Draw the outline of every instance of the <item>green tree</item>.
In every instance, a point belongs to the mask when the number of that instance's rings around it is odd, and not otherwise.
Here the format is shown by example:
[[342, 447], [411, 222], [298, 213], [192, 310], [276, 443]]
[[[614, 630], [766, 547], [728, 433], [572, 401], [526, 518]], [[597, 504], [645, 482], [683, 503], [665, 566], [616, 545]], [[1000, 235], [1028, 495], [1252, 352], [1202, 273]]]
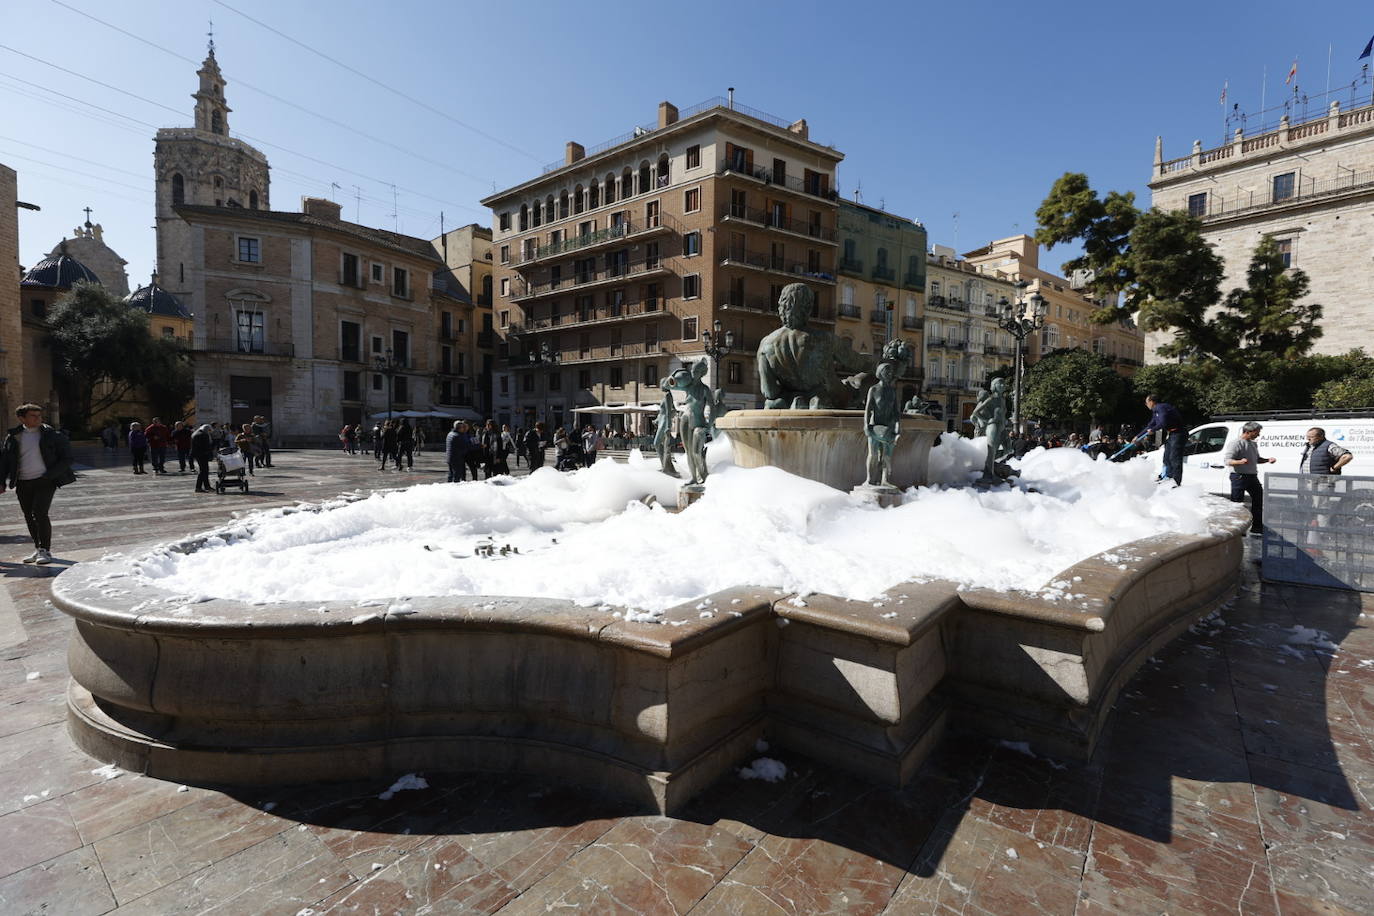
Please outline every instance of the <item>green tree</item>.
[[1248, 268], [1246, 286], [1229, 292], [1212, 323], [1217, 341], [1216, 355], [1228, 369], [1239, 374], [1269, 376], [1276, 362], [1288, 362], [1306, 355], [1323, 332], [1318, 323], [1322, 315], [1320, 304], [1299, 302], [1308, 290], [1309, 282], [1304, 271], [1286, 268], [1277, 243], [1266, 235], [1255, 249]]
[[[1092, 271], [1088, 289], [1094, 296], [1116, 302], [1118, 294], [1134, 285], [1134, 269], [1129, 256], [1129, 238], [1140, 216], [1133, 191], [1123, 194], [1113, 191], [1101, 199], [1090, 186], [1087, 176], [1081, 173], [1065, 173], [1053, 186], [1049, 195], [1037, 210], [1038, 229], [1035, 234], [1036, 240], [1051, 249], [1057, 244], [1082, 243], [1083, 254], [1064, 263], [1062, 268], [1069, 274], [1079, 270]], [[1099, 319], [1104, 323], [1124, 316], [1113, 306]]]
[[1313, 405], [1319, 409], [1357, 409], [1374, 407], [1374, 374], [1327, 382], [1318, 389], [1313, 398]]
[[1174, 340], [1158, 349], [1159, 355], [1168, 358], [1196, 358], [1216, 355], [1224, 345], [1208, 312], [1220, 301], [1224, 262], [1201, 236], [1201, 221], [1182, 212], [1167, 213], [1152, 209], [1140, 217], [1131, 235], [1129, 256], [1135, 273], [1135, 285], [1125, 296], [1123, 308], [1139, 311], [1138, 323], [1144, 331], [1174, 331]]
[[[93, 416], [102, 415], [137, 386], [167, 381], [172, 354], [167, 343], [150, 337], [146, 314], [130, 308], [101, 285], [79, 283], [54, 304], [48, 315], [48, 344], [53, 351], [55, 368], [60, 375], [60, 384], [82, 427], [87, 429]], [[176, 353], [176, 357], [184, 365], [186, 356]]]
[[1128, 386], [1105, 357], [1078, 348], [1065, 348], [1053, 351], [1042, 358], [1028, 371], [1022, 407], [1023, 414], [1049, 421], [1070, 422], [1083, 422], [1110, 415]]

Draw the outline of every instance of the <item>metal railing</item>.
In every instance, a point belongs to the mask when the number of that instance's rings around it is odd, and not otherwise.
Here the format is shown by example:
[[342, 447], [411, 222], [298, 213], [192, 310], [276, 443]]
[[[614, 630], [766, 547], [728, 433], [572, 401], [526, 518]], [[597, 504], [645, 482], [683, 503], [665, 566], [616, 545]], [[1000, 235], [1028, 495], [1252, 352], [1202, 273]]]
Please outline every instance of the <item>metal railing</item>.
[[874, 266], [872, 273], [874, 279], [891, 282], [895, 279], [895, 269], [885, 266]]
[[235, 338], [197, 338], [191, 347], [193, 351], [235, 354], [253, 356], [294, 357], [294, 343], [277, 343], [262, 341], [246, 341]]
[[719, 164], [717, 175], [734, 174], [743, 175], [756, 179], [775, 187], [781, 187], [794, 192], [808, 195], [831, 201], [836, 200], [838, 196], [836, 190], [830, 186], [828, 179], [824, 181], [814, 178], [808, 181], [791, 176], [786, 176], [776, 181], [771, 169], [753, 165], [738, 160], [722, 159]]
[[870, 311], [869, 319], [871, 323], [886, 325], [889, 313], [886, 309], [874, 309]]
[[557, 328], [566, 328], [581, 325], [620, 320], [648, 315], [659, 315], [670, 314], [664, 310], [665, 301], [658, 298], [622, 303], [618, 305], [603, 305], [580, 311], [576, 311], [544, 318], [530, 319], [511, 328], [512, 333], [521, 334]]
[[564, 289], [571, 289], [665, 271], [668, 269], [664, 257], [652, 258], [643, 258], [633, 261], [617, 261], [601, 268], [592, 270], [574, 271], [570, 277], [562, 278], [556, 283], [549, 281], [535, 284], [516, 277], [513, 283], [510, 298], [517, 301], [544, 295]]
[[901, 325], [903, 329], [912, 330], [921, 330], [924, 326], [924, 319], [920, 317], [907, 315], [902, 317]]
[[1218, 194], [1208, 193], [1207, 206], [1200, 216], [1204, 221], [1242, 214], [1278, 205], [1290, 204], [1337, 196], [1343, 193], [1364, 190], [1374, 185], [1374, 169], [1361, 172], [1351, 171], [1350, 174], [1328, 179], [1318, 180], [1304, 176], [1301, 181], [1295, 181], [1291, 193], [1275, 198], [1272, 180], [1263, 190], [1238, 193], [1230, 199]]
[[831, 228], [785, 217], [768, 210], [731, 204], [725, 204], [721, 210], [721, 219], [738, 219], [752, 224], [773, 228], [830, 242], [835, 241], [835, 231]]
[[527, 254], [523, 248], [513, 253], [512, 262], [517, 265], [532, 263], [635, 237], [658, 232], [680, 232], [680, 223], [669, 214], [660, 214], [649, 220], [626, 220], [622, 223], [604, 228], [595, 232], [574, 235], [558, 242], [539, 246]]
[[928, 298], [928, 307], [942, 309], [959, 312], [967, 312], [967, 304], [960, 300], [948, 298], [942, 295], [935, 295]]
[[833, 284], [835, 280], [834, 275], [823, 269], [813, 270], [807, 263], [748, 249], [729, 244], [722, 249], [721, 260], [722, 265], [744, 265], [764, 270]]
[[[720, 305], [722, 309], [754, 312], [761, 314], [775, 315], [777, 310], [775, 304], [771, 302], [765, 297], [746, 297], [741, 299], [728, 295], [722, 298]], [[813, 308], [812, 320], [828, 322], [834, 322], [834, 311], [831, 307], [818, 305]]]
[[839, 270], [860, 274], [863, 272], [863, 263], [862, 259], [842, 257], [839, 261]]
[[850, 304], [840, 304], [838, 310], [840, 317], [853, 318], [862, 318], [862, 310], [859, 306]]

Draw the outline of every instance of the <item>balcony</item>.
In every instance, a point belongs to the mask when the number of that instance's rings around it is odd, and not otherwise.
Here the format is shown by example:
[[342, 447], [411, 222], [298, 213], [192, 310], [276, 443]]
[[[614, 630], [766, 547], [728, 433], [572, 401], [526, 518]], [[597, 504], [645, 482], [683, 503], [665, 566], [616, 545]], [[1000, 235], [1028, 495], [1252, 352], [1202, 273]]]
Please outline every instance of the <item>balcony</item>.
[[833, 285], [836, 281], [833, 274], [821, 269], [813, 270], [807, 263], [774, 256], [769, 253], [749, 250], [732, 245], [723, 247], [721, 266], [740, 266], [783, 275], [790, 277], [816, 281]]
[[903, 277], [902, 286], [910, 288], [915, 288], [919, 289], [923, 287], [925, 278], [924, 274], [908, 272]]
[[[722, 310], [738, 312], [751, 312], [763, 315], [776, 316], [776, 305], [764, 297], [745, 297], [741, 299], [731, 296], [727, 296], [721, 299], [720, 307]], [[813, 308], [812, 320], [824, 323], [834, 323], [834, 311], [827, 307], [817, 306]]]
[[351, 347], [347, 348], [338, 348], [338, 358], [339, 362], [358, 363], [363, 363], [364, 361], [361, 354], [361, 350], [356, 347]]
[[582, 253], [598, 250], [632, 238], [640, 238], [680, 231], [680, 225], [672, 216], [661, 214], [651, 221], [641, 220], [631, 220], [590, 233], [572, 236], [557, 243], [540, 246], [527, 256], [522, 249], [512, 253], [512, 263], [516, 268], [549, 261], [574, 253]]
[[839, 316], [846, 318], [858, 319], [862, 317], [862, 310], [859, 306], [850, 304], [841, 304], [839, 307]]
[[558, 328], [558, 329], [647, 317], [673, 316], [666, 309], [666, 300], [659, 298], [623, 303], [619, 305], [604, 305], [581, 312], [573, 312], [542, 318], [528, 319], [523, 323], [511, 325], [511, 333], [517, 335]]
[[879, 265], [873, 267], [872, 276], [875, 281], [886, 282], [894, 282], [896, 274], [894, 269], [890, 267]]
[[[668, 355], [662, 342], [648, 343], [639, 342], [616, 345], [603, 345], [585, 348], [570, 348], [559, 351], [559, 365], [563, 366], [632, 359], [644, 359], [662, 357]], [[511, 356], [511, 368], [516, 370], [525, 369], [541, 369], [547, 371], [553, 371], [555, 367], [552, 363], [529, 363]]]
[[815, 240], [829, 244], [835, 244], [835, 231], [827, 227], [814, 225], [798, 220], [790, 219], [766, 210], [727, 204], [721, 209], [721, 218], [723, 222], [743, 222], [750, 225], [773, 229], [793, 235]]
[[875, 309], [870, 311], [870, 322], [874, 324], [886, 325], [890, 313], [885, 309]]
[[787, 176], [775, 181], [772, 170], [736, 160], [720, 160], [717, 175], [738, 175], [753, 179], [770, 186], [829, 201], [835, 201], [838, 197], [836, 190], [830, 187], [828, 177], [824, 180], [814, 179], [809, 182], [799, 178]]
[[901, 323], [901, 327], [906, 330], [922, 330], [924, 326], [924, 319], [917, 316], [912, 316], [908, 315], [902, 317]]
[[596, 270], [576, 272], [569, 278], [562, 279], [556, 284], [551, 282], [533, 283], [515, 277], [510, 296], [511, 301], [520, 301], [558, 293], [570, 289], [575, 290], [619, 283], [633, 277], [645, 277], [665, 274], [669, 272], [665, 259], [660, 257], [627, 262], [618, 262]]
[[951, 299], [941, 295], [935, 295], [928, 298], [928, 307], [941, 309], [958, 312], [967, 312], [967, 304], [958, 299]]
[[439, 341], [446, 342], [453, 342], [458, 340], [453, 324], [446, 325], [441, 323], [438, 327], [436, 334]]
[[847, 272], [857, 274], [862, 274], [863, 270], [863, 263], [862, 259], [841, 257], [839, 261], [839, 265], [838, 269], [843, 272]]
[[294, 343], [276, 343], [256, 341], [242, 341], [236, 338], [200, 338], [192, 344], [192, 351], [239, 355], [244, 356], [289, 358], [294, 356]]

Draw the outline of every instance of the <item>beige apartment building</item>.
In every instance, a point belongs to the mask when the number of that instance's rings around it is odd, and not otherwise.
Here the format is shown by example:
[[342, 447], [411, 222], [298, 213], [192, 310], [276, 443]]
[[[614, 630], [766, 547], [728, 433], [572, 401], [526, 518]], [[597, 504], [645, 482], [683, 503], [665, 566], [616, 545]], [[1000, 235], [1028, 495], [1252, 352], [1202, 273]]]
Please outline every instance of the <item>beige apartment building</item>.
[[[1225, 291], [1244, 285], [1250, 258], [1262, 237], [1273, 236], [1288, 263], [1305, 271], [1311, 282], [1308, 298], [1323, 305], [1322, 334], [1314, 350], [1335, 354], [1374, 343], [1374, 311], [1369, 292], [1374, 285], [1374, 261], [1370, 255], [1374, 233], [1374, 104], [1343, 110], [1337, 101], [1309, 117], [1283, 118], [1277, 128], [1248, 135], [1238, 128], [1228, 143], [1205, 151], [1197, 140], [1188, 156], [1164, 160], [1162, 138], [1156, 140], [1151, 182], [1152, 205], [1163, 210], [1186, 210], [1202, 220], [1204, 235], [1226, 262]], [[1155, 361], [1154, 349], [1170, 340], [1169, 331], [1150, 334], [1149, 358]]]
[[842, 153], [810, 140], [806, 121], [786, 122], [720, 98], [681, 111], [669, 102], [660, 104], [657, 121], [591, 149], [569, 142], [563, 160], [536, 177], [482, 200], [492, 211], [498, 353], [494, 409], [501, 420], [525, 426], [542, 417], [555, 426], [573, 422], [575, 407], [598, 405], [656, 405], [662, 396], [658, 381], [676, 367], [704, 356], [707, 332], [732, 333], [735, 347], [706, 378], [711, 387], [723, 388], [729, 407], [755, 407], [761, 403], [754, 356], [760, 339], [779, 325], [773, 308], [783, 285], [805, 281], [817, 295], [816, 325], [834, 329], [837, 201], [834, 172]]
[[[460, 305], [454, 298], [432, 288], [434, 275], [444, 267], [429, 241], [341, 220], [339, 204], [319, 198], [304, 198], [302, 213], [183, 204], [174, 211], [187, 224], [193, 269], [187, 273], [191, 296], [203, 305], [194, 312], [195, 394], [198, 420], [242, 423], [259, 414], [274, 422], [274, 437], [281, 442], [328, 441], [342, 426], [386, 410], [442, 410], [442, 329]], [[390, 358], [394, 375], [376, 369], [376, 358]]]
[[436, 359], [440, 374], [436, 402], [442, 405], [468, 407], [483, 419], [493, 417], [492, 398], [495, 340], [493, 314], [492, 235], [490, 229], [475, 223], [445, 232], [430, 243], [447, 268], [436, 275], [435, 294], [447, 297], [452, 306], [447, 324], [441, 319], [438, 334]]
[[1144, 359], [1144, 335], [1132, 321], [1120, 321], [1104, 325], [1092, 323], [1091, 315], [1099, 304], [1075, 287], [1072, 281], [1041, 268], [1038, 263], [1039, 245], [1029, 235], [1021, 234], [995, 241], [965, 255], [968, 263], [995, 271], [1013, 281], [1026, 280], [1025, 297], [1039, 293], [1045, 300], [1047, 309], [1044, 326], [1040, 333], [1027, 339], [1027, 363], [1032, 363], [1045, 354], [1060, 348], [1079, 348], [1101, 354], [1111, 360], [1119, 373], [1126, 376], [1133, 375]]
[[968, 434], [967, 419], [976, 405], [980, 391], [991, 373], [1012, 364], [1015, 341], [997, 325], [998, 302], [1016, 300], [1016, 289], [1010, 275], [998, 269], [958, 258], [953, 248], [936, 244], [927, 256], [925, 335], [925, 397], [940, 402], [954, 430]]
[[922, 327], [927, 235], [921, 223], [854, 201], [839, 201], [838, 300], [834, 333], [852, 348], [864, 354], [880, 354], [888, 339], [905, 339], [913, 358], [906, 375], [897, 382], [903, 403], [917, 394], [923, 375]]

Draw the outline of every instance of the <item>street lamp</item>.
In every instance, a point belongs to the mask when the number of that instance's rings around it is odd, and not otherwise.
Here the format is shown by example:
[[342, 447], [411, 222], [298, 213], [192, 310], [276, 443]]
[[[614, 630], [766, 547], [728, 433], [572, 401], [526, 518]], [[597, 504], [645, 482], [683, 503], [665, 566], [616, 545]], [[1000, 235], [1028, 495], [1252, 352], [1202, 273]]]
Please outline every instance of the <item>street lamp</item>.
[[723, 384], [719, 371], [719, 362], [721, 358], [732, 352], [735, 343], [734, 332], [729, 330], [722, 332], [721, 320], [717, 319], [713, 323], [713, 330], [705, 330], [702, 335], [704, 342], [704, 354], [712, 360], [713, 372], [713, 379], [718, 390], [723, 389]]
[[395, 360], [392, 348], [387, 348], [384, 355], [378, 355], [373, 358], [376, 372], [387, 377], [387, 418], [389, 422], [392, 418], [393, 400], [393, 377], [404, 367], [402, 362]]
[[549, 404], [548, 393], [549, 389], [547, 377], [544, 377], [543, 367], [551, 365], [557, 367], [561, 359], [561, 354], [550, 350], [548, 342], [544, 340], [537, 349], [532, 349], [528, 355], [530, 364], [541, 374], [542, 379], [543, 405], [543, 419], [548, 423]]
[[1026, 298], [1024, 294], [1029, 282], [1021, 279], [1015, 285], [1017, 292], [1017, 300], [1014, 307], [1004, 296], [999, 301], [998, 326], [1012, 335], [1015, 340], [1013, 373], [1014, 377], [1012, 427], [1018, 434], [1022, 432], [1020, 408], [1022, 388], [1023, 359], [1023, 347], [1026, 337], [1043, 327], [1047, 306], [1045, 299], [1037, 292]]

